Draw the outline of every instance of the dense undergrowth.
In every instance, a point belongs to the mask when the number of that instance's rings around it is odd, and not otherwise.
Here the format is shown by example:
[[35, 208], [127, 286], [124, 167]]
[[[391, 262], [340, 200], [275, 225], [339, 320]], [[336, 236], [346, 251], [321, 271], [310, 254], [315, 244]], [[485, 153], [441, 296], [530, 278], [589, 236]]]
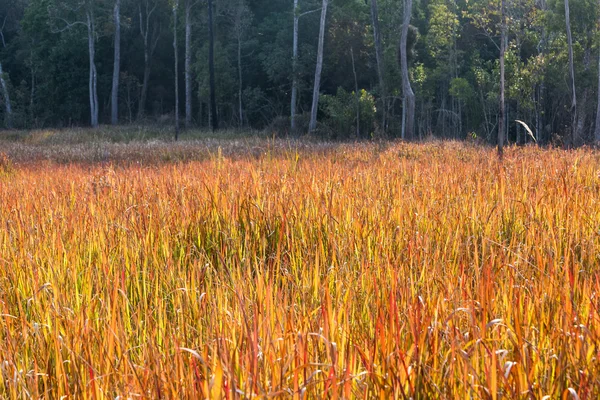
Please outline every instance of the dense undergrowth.
[[0, 397], [7, 398], [260, 398], [491, 398], [599, 398], [600, 390], [600, 154], [587, 150], [570, 151], [509, 148], [500, 166], [492, 150], [454, 143], [406, 144], [361, 144], [295, 149], [270, 143], [256, 152], [210, 151], [204, 160], [150, 164], [12, 164], [0, 173]]

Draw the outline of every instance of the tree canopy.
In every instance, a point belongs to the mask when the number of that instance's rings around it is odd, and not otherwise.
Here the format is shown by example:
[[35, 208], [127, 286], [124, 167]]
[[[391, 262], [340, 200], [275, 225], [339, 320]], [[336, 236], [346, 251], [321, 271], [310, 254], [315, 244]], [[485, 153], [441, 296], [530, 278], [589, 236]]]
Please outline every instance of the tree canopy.
[[[506, 0], [505, 81], [505, 124], [500, 124], [500, 76], [501, 0], [413, 0], [406, 47], [410, 81], [415, 96], [414, 140], [430, 136], [495, 142], [501, 125], [509, 143], [527, 142], [580, 144], [600, 139], [594, 136], [597, 121], [600, 50], [600, 6], [596, 0], [573, 0], [569, 1], [574, 71], [571, 79], [564, 0]], [[178, 79], [181, 109], [196, 127], [208, 127], [211, 120], [208, 8], [205, 0], [180, 0], [179, 13], [173, 14], [172, 0], [120, 0], [120, 29], [115, 29], [115, 0], [0, 0], [0, 64], [4, 83], [0, 99], [0, 127], [33, 128], [90, 125], [90, 89], [93, 71], [96, 81], [99, 123], [110, 123], [118, 114], [120, 123], [175, 123], [175, 64], [182, 77], [191, 68], [191, 97], [185, 79]], [[213, 0], [215, 93], [216, 111], [221, 127], [268, 128], [279, 134], [294, 133], [290, 127], [292, 85], [297, 87], [295, 132], [308, 132], [317, 58], [321, 0], [298, 0], [296, 10], [293, 0]], [[406, 0], [330, 0], [325, 29], [324, 54], [321, 77], [318, 133], [337, 138], [401, 137], [405, 99], [401, 69], [400, 43]], [[113, 80], [116, 32], [120, 32], [120, 68]], [[298, 17], [297, 57], [293, 57], [294, 17]], [[174, 62], [174, 14], [177, 20], [178, 63]], [[90, 69], [89, 38], [93, 41], [95, 72]], [[573, 86], [577, 91], [577, 116], [572, 113]], [[93, 32], [86, 28], [86, 15], [93, 19]], [[186, 28], [190, 30], [191, 43], [186, 47]], [[110, 100], [115, 89], [119, 103]]]

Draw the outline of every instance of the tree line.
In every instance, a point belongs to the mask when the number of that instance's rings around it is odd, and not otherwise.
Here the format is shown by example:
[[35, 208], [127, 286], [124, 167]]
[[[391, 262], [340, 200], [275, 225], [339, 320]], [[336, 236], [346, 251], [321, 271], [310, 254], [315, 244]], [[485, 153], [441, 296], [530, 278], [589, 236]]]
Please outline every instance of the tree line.
[[280, 134], [300, 134], [312, 131], [330, 137], [344, 138], [397, 137], [419, 139], [431, 136], [462, 139], [467, 138], [497, 143], [501, 152], [504, 143], [557, 143], [575, 145], [600, 141], [600, 0], [158, 0], [0, 0], [0, 122], [4, 128], [31, 128], [134, 123], [173, 124], [175, 132], [193, 127], [268, 128]]

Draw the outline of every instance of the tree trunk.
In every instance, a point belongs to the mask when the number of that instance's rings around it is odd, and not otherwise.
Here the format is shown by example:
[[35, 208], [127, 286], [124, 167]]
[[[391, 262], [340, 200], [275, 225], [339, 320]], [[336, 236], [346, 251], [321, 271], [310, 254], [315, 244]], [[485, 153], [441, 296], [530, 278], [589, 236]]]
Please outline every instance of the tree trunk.
[[501, 5], [501, 23], [500, 56], [500, 97], [499, 101], [500, 105], [500, 115], [498, 123], [498, 155], [501, 160], [503, 156], [505, 133], [505, 81], [505, 54], [506, 32], [506, 19], [505, 0], [502, 0]]
[[414, 133], [415, 98], [415, 95], [411, 87], [408, 69], [407, 46], [407, 40], [412, 11], [412, 0], [404, 0], [404, 18], [402, 28], [400, 46], [400, 58], [402, 78], [403, 96], [404, 94], [403, 105], [403, 120], [402, 139], [412, 140]]
[[372, 21], [376, 55], [377, 70], [380, 89], [381, 93], [382, 111], [382, 129], [385, 133], [387, 122], [387, 95], [384, 74], [384, 67], [383, 54], [379, 24], [378, 9], [377, 0], [371, 0], [371, 15]]
[[216, 97], [214, 61], [214, 36], [213, 13], [213, 0], [208, 0], [208, 11], [209, 45], [209, 60], [210, 98], [211, 120], [211, 127], [213, 131], [214, 131], [219, 129], [219, 123], [217, 111], [216, 101]]
[[7, 128], [12, 128], [12, 110], [11, 105], [10, 98], [7, 85], [4, 79], [3, 74], [2, 64], [0, 62], [0, 89], [2, 90], [2, 94], [4, 99], [5, 110], [6, 114], [5, 119], [5, 123]]
[[243, 81], [242, 58], [242, 37], [244, 28], [243, 26], [243, 22], [244, 4], [243, 0], [239, 0], [237, 13], [236, 18], [237, 50], [238, 83], [238, 101], [239, 123], [239, 127], [242, 128], [244, 124], [243, 105], [242, 95], [243, 93]]
[[99, 126], [98, 117], [98, 111], [97, 80], [97, 73], [95, 63], [95, 27], [93, 10], [89, 9], [86, 12], [88, 36], [89, 66], [89, 95], [91, 119], [91, 126], [95, 128]]
[[192, 8], [191, 0], [187, 0], [186, 6], [185, 25], [185, 103], [185, 108], [186, 112], [185, 119], [185, 128], [187, 129], [190, 127], [192, 119], [192, 87], [191, 64], [192, 51], [191, 46], [191, 6]]
[[142, 12], [142, 5], [139, 6], [140, 32], [143, 40], [144, 52], [144, 70], [143, 81], [138, 112], [138, 119], [142, 119], [144, 116], [146, 104], [149, 81], [151, 70], [151, 58], [155, 50], [159, 36], [156, 26], [154, 32], [151, 44], [149, 42], [150, 18], [157, 6], [155, 3], [152, 9], [149, 10], [149, 5], [147, 0], [144, 2], [145, 10], [145, 22], [144, 20], [144, 16]]
[[578, 128], [577, 107], [574, 65], [573, 48], [571, 28], [570, 21], [570, 17], [569, 0], [564, 0], [565, 12], [565, 18], [567, 35], [569, 59], [570, 76], [571, 80], [572, 103], [571, 107], [572, 119], [571, 130], [572, 128], [571, 137], [571, 142], [573, 143], [577, 141], [579, 136]]
[[111, 125], [118, 125], [118, 98], [119, 90], [120, 68], [120, 47], [121, 35], [120, 10], [121, 0], [115, 0], [114, 11], [115, 36], [114, 39], [114, 57], [113, 74], [111, 100]]
[[320, 26], [319, 37], [317, 59], [315, 74], [312, 105], [311, 112], [311, 117], [309, 127], [309, 131], [312, 132], [316, 130], [317, 124], [317, 116], [319, 97], [320, 85], [323, 62], [323, 54], [327, 9], [329, 0], [323, 0], [322, 5]]
[[[599, 67], [598, 78], [598, 100], [597, 107], [596, 120], [594, 136], [594, 140], [596, 144], [596, 145], [600, 145], [600, 53], [599, 51], [599, 56], [598, 63]], [[600, 0], [598, 0], [598, 6], [600, 10]], [[598, 22], [600, 27], [600, 15], [599, 17], [599, 21]]]
[[176, 0], [173, 9], [174, 28], [173, 29], [174, 39], [173, 43], [174, 51], [175, 75], [175, 140], [178, 140], [180, 127], [179, 124], [179, 79], [178, 70], [179, 66], [178, 59], [178, 53], [177, 30], [177, 20], [178, 18], [177, 13], [179, 4], [179, 0]]
[[355, 66], [355, 62], [353, 48], [351, 48], [351, 56], [353, 72], [354, 77], [355, 89], [355, 99], [356, 105], [355, 103], [356, 111], [356, 134], [357, 138], [360, 138], [360, 96], [358, 88], [357, 75]]
[[298, 42], [299, 20], [299, 15], [298, 0], [294, 0], [294, 6], [293, 47], [292, 70], [292, 82], [291, 105], [291, 129], [293, 132], [296, 128], [296, 118], [297, 96], [298, 86], [297, 73], [298, 51]]

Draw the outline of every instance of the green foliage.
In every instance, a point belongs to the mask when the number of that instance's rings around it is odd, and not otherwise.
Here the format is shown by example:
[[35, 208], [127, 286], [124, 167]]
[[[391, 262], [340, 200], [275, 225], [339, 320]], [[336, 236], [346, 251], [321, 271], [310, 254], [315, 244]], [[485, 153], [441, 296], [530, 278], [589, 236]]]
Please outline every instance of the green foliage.
[[322, 108], [325, 115], [325, 119], [324, 123], [334, 132], [338, 135], [348, 137], [356, 136], [357, 112], [357, 101], [359, 106], [360, 128], [361, 137], [371, 137], [374, 132], [374, 126], [376, 110], [374, 97], [364, 89], [360, 91], [358, 96], [353, 92], [349, 92], [339, 87], [335, 96], [327, 95], [322, 95]]

